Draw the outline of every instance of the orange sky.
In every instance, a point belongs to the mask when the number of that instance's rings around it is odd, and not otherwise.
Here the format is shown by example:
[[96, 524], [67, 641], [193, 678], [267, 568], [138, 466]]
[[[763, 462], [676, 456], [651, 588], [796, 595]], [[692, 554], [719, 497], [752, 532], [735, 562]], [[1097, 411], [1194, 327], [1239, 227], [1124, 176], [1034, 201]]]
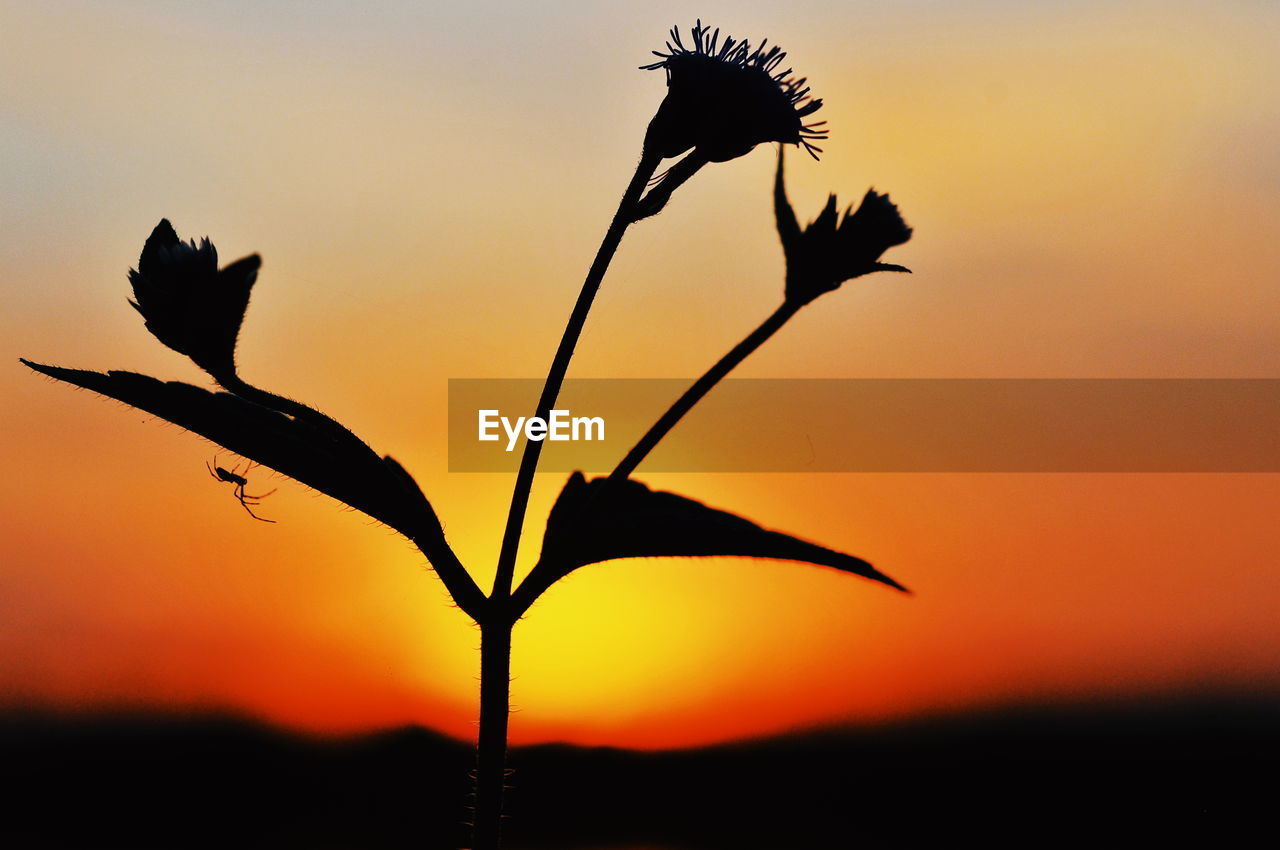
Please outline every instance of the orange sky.
[[[448, 377], [532, 377], [544, 371], [590, 256], [633, 166], [645, 123], [662, 96], [661, 75], [635, 70], [671, 23], [692, 24], [681, 5], [495, 5], [472, 11], [390, 3], [375, 13], [242, 3], [201, 10], [126, 2], [61, 10], [0, 5], [0, 30], [23, 33], [0, 56], [0, 262], [5, 278], [0, 330], [13, 360], [0, 374], [0, 447], [10, 484], [0, 492], [0, 696], [14, 705], [222, 707], [309, 729], [348, 730], [411, 722], [471, 735], [479, 636], [404, 541], [286, 480], [264, 506], [277, 524], [253, 523], [203, 468], [215, 449], [175, 427], [29, 374], [15, 358], [200, 381], [194, 368], [150, 338], [127, 303], [125, 273], [155, 221], [167, 215], [183, 236], [211, 235], [225, 261], [258, 250], [265, 260], [238, 352], [247, 378], [325, 409], [416, 474], [464, 561], [488, 584], [511, 478], [446, 473], [445, 402]], [[870, 185], [893, 194], [917, 236], [889, 257], [916, 274], [871, 277], [808, 308], [739, 372], [742, 377], [1275, 377], [1280, 374], [1280, 169], [1277, 164], [1280, 11], [1262, 3], [895, 4], [892, 10], [806, 2], [708, 4], [701, 14], [739, 35], [780, 41], [823, 99], [833, 134], [821, 164], [791, 157], [791, 196], [801, 217], [813, 217], [829, 190], [853, 200]], [[848, 576], [787, 563], [689, 560], [614, 563], [585, 569], [553, 589], [516, 630], [513, 740], [676, 746], [832, 721], [867, 721], [1023, 700], [1280, 686], [1277, 475], [643, 475], [639, 478], [866, 558], [918, 592], [910, 599]], [[632, 230], [605, 284], [575, 359], [574, 376], [694, 376], [776, 306], [783, 268], [768, 206], [773, 154], [765, 150], [701, 172], [661, 216]], [[522, 563], [527, 569], [562, 475], [545, 475], [535, 488]]]

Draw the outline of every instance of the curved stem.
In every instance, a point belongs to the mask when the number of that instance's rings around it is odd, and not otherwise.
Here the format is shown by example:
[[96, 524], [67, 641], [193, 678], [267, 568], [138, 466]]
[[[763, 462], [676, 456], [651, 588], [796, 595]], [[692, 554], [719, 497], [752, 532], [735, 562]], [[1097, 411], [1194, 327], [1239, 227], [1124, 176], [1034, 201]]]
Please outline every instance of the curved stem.
[[779, 308], [696, 381], [649, 430], [630, 451], [609, 476], [610, 480], [616, 481], [628, 478], [651, 451], [695, 404], [703, 398], [716, 384], [782, 327], [804, 305], [794, 301], [785, 301]]
[[[546, 418], [555, 402], [562, 385], [573, 353], [596, 294], [611, 261], [632, 218], [635, 206], [661, 159], [647, 150], [643, 154], [588, 272], [549, 370], [534, 416]], [[526, 440], [518, 471], [501, 547], [491, 599], [506, 600], [510, 595], [516, 557], [528, 501], [542, 446], [542, 441]]]
[[[626, 480], [650, 452], [674, 427], [715, 385], [781, 328], [804, 304], [798, 301], [785, 301], [769, 317], [717, 362], [684, 393], [645, 434], [608, 477], [611, 482]], [[551, 582], [537, 582], [540, 572], [536, 569], [522, 582], [511, 597], [509, 614], [514, 618], [521, 617]]]

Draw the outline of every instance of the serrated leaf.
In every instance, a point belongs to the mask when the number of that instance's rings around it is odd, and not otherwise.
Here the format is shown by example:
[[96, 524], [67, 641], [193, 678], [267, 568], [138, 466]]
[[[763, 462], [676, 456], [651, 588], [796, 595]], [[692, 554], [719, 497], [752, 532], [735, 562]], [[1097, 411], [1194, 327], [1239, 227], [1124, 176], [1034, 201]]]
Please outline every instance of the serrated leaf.
[[25, 365], [48, 376], [121, 401], [202, 436], [236, 454], [273, 469], [361, 511], [413, 539], [438, 521], [424, 495], [408, 473], [390, 457], [384, 458], [343, 430], [325, 431], [314, 424], [247, 401], [229, 393], [211, 391], [183, 382], [166, 382], [141, 374], [121, 371], [97, 372], [44, 365], [24, 360]]
[[635, 480], [611, 481], [601, 477], [588, 482], [580, 472], [571, 475], [550, 513], [540, 559], [518, 593], [528, 603], [562, 576], [581, 566], [615, 559], [639, 557], [698, 557], [731, 556], [788, 560], [825, 566], [864, 577], [906, 592], [906, 588], [861, 559], [780, 532], [768, 530], [747, 519], [674, 493], [654, 490]]

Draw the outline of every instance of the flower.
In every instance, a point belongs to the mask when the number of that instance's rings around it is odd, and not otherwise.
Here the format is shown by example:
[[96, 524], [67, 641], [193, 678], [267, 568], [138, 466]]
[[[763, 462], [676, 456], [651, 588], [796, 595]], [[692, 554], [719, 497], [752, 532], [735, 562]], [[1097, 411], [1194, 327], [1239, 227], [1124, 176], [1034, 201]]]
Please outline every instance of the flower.
[[144, 318], [146, 328], [163, 344], [189, 357], [199, 366], [220, 381], [235, 375], [234, 348], [260, 264], [258, 255], [247, 256], [219, 271], [217, 267], [217, 252], [209, 240], [181, 242], [167, 218], [157, 225], [145, 243], [136, 270], [130, 269], [129, 278], [136, 299], [129, 302]]
[[791, 69], [777, 71], [786, 54], [776, 46], [766, 50], [767, 40], [753, 50], [749, 42], [726, 36], [720, 43], [720, 29], [712, 31], [698, 21], [692, 30], [693, 48], [685, 48], [677, 28], [672, 28], [665, 52], [652, 51], [661, 61], [640, 67], [647, 70], [666, 69], [668, 93], [648, 128], [645, 148], [666, 158], [677, 156], [693, 148], [707, 161], [720, 162], [742, 156], [762, 142], [779, 142], [803, 145], [814, 158], [821, 150], [811, 140], [826, 138], [827, 131], [818, 129], [824, 122], [804, 125], [801, 119], [819, 110], [823, 101], [809, 98], [804, 79], [791, 79]]
[[819, 216], [802, 231], [785, 193], [783, 157], [780, 149], [775, 184], [775, 214], [786, 260], [786, 301], [805, 305], [820, 295], [834, 290], [847, 280], [876, 271], [911, 272], [902, 266], [879, 262], [879, 257], [889, 248], [907, 242], [913, 234], [888, 196], [869, 189], [856, 211], [850, 207], [839, 217], [836, 197], [833, 193]]

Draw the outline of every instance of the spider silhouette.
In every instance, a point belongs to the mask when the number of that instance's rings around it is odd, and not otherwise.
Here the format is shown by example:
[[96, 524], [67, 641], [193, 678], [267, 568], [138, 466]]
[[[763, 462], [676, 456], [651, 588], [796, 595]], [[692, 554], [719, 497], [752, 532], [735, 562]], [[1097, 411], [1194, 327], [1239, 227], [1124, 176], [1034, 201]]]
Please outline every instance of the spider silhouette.
[[229, 470], [217, 465], [217, 456], [212, 465], [206, 461], [206, 465], [212, 477], [219, 481], [233, 484], [233, 494], [253, 519], [265, 522], [274, 523], [275, 521], [258, 516], [252, 511], [251, 506], [258, 506], [261, 500], [274, 493], [275, 489], [259, 495], [251, 495], [244, 492], [248, 482], [245, 476], [256, 464], [248, 460], [243, 474], [238, 474], [239, 464]]

